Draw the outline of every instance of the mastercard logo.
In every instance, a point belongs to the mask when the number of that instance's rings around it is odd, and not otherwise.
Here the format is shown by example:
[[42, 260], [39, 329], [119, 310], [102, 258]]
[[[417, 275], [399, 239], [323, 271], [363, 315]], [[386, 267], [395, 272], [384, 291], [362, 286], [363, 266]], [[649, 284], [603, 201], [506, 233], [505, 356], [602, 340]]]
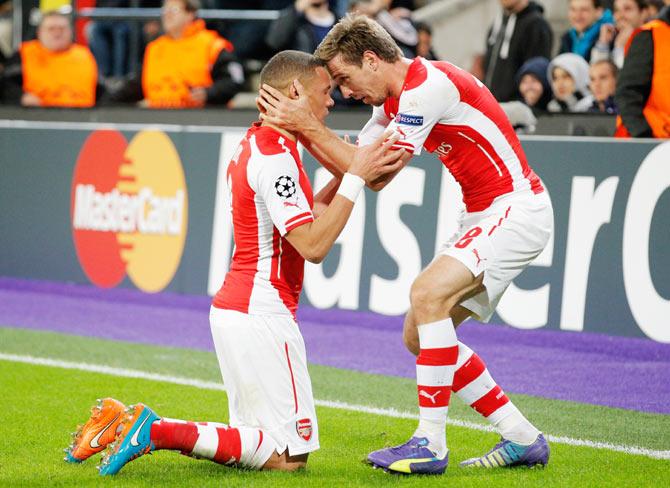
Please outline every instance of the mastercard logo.
[[186, 237], [188, 214], [188, 200], [184, 174], [179, 155], [169, 137], [161, 131], [140, 131], [128, 143], [120, 132], [113, 130], [97, 130], [88, 137], [79, 154], [74, 171], [71, 194], [71, 215], [73, 239], [79, 261], [88, 279], [97, 286], [108, 288], [116, 286], [127, 276], [140, 289], [147, 292], [159, 292], [170, 283], [180, 263]]

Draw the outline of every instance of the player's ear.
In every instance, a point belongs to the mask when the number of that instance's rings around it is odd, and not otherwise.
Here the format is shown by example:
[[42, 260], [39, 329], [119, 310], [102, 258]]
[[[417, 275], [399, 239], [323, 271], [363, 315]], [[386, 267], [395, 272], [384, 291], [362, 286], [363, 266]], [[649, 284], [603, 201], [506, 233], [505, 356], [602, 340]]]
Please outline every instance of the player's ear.
[[289, 89], [289, 98], [294, 99], [300, 98], [299, 97], [298, 91], [296, 87], [295, 80], [290, 84]]
[[373, 51], [367, 50], [363, 54], [362, 62], [368, 66], [371, 70], [376, 71], [378, 66], [378, 62], [379, 58]]

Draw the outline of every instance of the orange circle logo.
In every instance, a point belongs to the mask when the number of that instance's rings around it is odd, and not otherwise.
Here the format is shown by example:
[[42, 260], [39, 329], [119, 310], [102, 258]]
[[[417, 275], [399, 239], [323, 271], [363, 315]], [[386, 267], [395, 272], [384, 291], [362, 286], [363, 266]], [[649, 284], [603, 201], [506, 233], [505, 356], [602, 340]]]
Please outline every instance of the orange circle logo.
[[74, 171], [71, 196], [71, 217], [74, 243], [79, 261], [86, 275], [95, 285], [108, 288], [118, 285], [127, 275], [138, 288], [147, 292], [159, 292], [170, 283], [179, 265], [185, 241], [188, 213], [188, 201], [184, 173], [178, 153], [167, 135], [159, 131], [141, 131], [128, 143], [120, 132], [113, 130], [97, 130], [89, 136], [81, 149]]

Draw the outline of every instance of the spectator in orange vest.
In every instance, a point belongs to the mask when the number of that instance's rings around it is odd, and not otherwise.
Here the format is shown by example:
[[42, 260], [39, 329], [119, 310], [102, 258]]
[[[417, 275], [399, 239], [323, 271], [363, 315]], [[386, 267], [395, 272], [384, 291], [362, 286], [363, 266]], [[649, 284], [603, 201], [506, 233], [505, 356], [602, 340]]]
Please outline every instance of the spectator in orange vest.
[[593, 64], [594, 62], [611, 59], [619, 69], [623, 66], [624, 56], [624, 48], [634, 31], [640, 27], [647, 21], [648, 11], [648, 5], [647, 0], [615, 0], [614, 5], [614, 24], [605, 23], [601, 25], [600, 30], [599, 38], [591, 52], [590, 62]]
[[64, 107], [93, 107], [96, 101], [97, 75], [97, 67], [94, 57], [88, 48], [73, 43], [73, 34], [69, 16], [55, 11], [43, 15], [37, 31], [37, 39], [23, 43], [18, 51], [8, 64], [5, 74], [5, 100], [27, 106]]
[[616, 137], [643, 137], [670, 138], [670, 0], [665, 0], [666, 6], [662, 9], [657, 18], [643, 25], [638, 33], [634, 34], [629, 43], [623, 68], [620, 72], [615, 99], [621, 114], [617, 121]]
[[196, 18], [199, 5], [197, 0], [166, 0], [163, 5], [162, 14], [162, 23], [165, 34], [148, 44], [145, 53], [142, 75], [142, 86], [144, 99], [140, 105], [156, 108], [178, 108], [201, 107], [207, 104], [225, 104], [241, 90], [244, 79], [242, 66], [235, 60], [232, 44], [213, 31], [206, 29], [204, 21]]

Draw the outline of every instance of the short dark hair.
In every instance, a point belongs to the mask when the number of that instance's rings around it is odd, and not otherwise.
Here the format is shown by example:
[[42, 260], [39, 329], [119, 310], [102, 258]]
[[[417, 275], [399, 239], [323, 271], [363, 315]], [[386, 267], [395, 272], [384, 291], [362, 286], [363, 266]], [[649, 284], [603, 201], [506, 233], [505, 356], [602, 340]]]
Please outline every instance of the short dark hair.
[[611, 74], [616, 78], [618, 77], [619, 68], [618, 67], [612, 60], [608, 59], [604, 59], [596, 61], [595, 61], [591, 63], [591, 66], [595, 66], [600, 64], [604, 64], [608, 66], [609, 66]]
[[[593, 6], [595, 9], [602, 8], [603, 6], [603, 0], [591, 0], [591, 2]], [[567, 3], [569, 3], [573, 0], [569, 0], [569, 2]]]
[[662, 0], [647, 0], [647, 7], [652, 7], [659, 11], [665, 6], [665, 2]]
[[427, 33], [432, 36], [432, 29], [428, 23], [418, 21], [413, 23], [418, 33], [422, 31]]
[[269, 85], [280, 91], [285, 92], [294, 80], [297, 79], [302, 83], [308, 82], [310, 78], [314, 75], [318, 67], [325, 67], [325, 63], [314, 55], [305, 52], [293, 50], [286, 50], [278, 53], [271, 58], [265, 65], [260, 73], [260, 83]]
[[339, 54], [345, 63], [358, 66], [362, 66], [363, 55], [365, 51], [372, 51], [381, 59], [387, 62], [392, 63], [402, 58], [402, 52], [388, 32], [375, 21], [365, 16], [348, 14], [337, 23], [329, 32], [316, 49], [315, 55], [327, 63]]
[[634, 0], [637, 5], [639, 10], [643, 10], [649, 7], [649, 1], [647, 0]]

